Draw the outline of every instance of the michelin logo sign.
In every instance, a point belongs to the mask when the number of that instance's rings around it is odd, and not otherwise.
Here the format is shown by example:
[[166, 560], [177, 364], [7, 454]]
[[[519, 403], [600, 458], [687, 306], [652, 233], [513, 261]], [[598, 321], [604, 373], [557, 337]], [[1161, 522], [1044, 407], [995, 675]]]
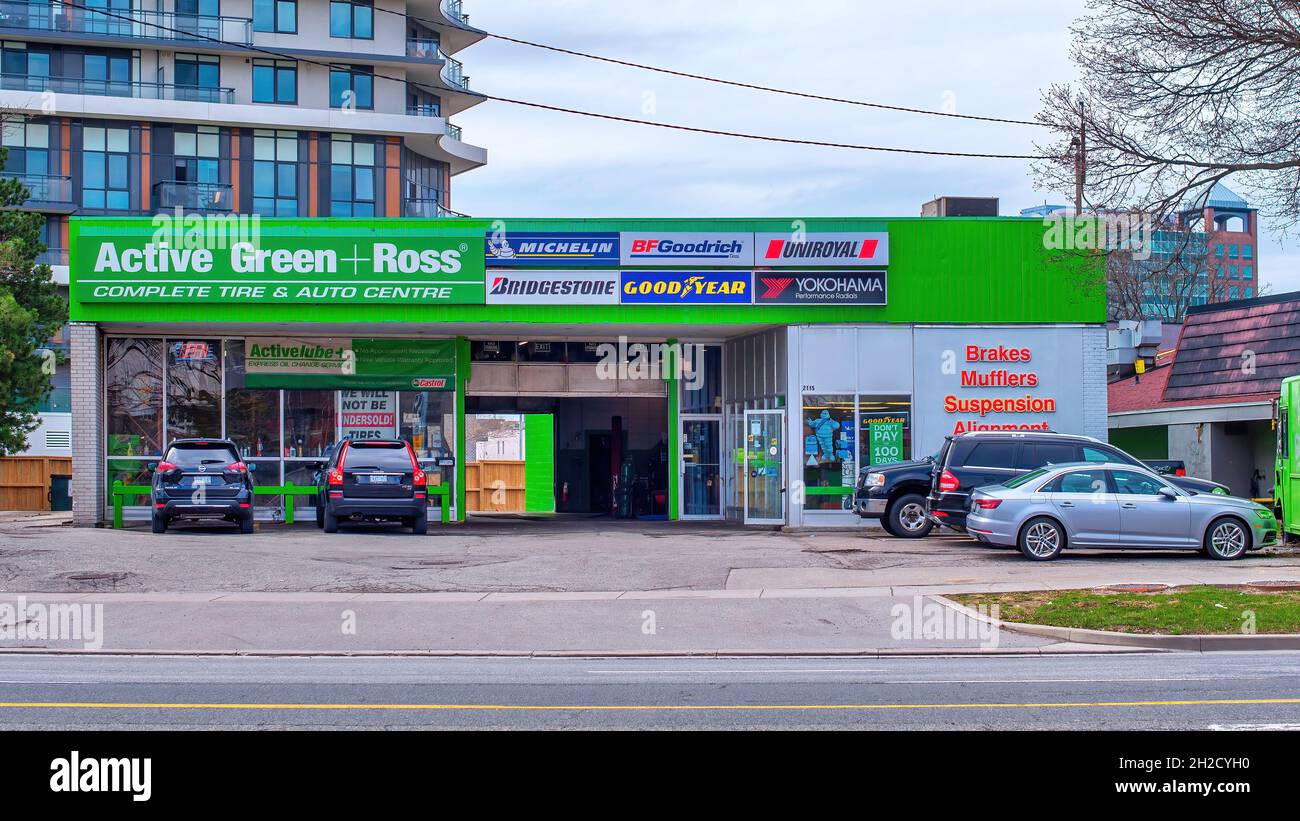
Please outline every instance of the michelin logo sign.
[[619, 234], [615, 232], [585, 233], [538, 232], [502, 232], [489, 234], [486, 240], [486, 258], [488, 266], [499, 267], [589, 266], [597, 267], [615, 266], [619, 264]]

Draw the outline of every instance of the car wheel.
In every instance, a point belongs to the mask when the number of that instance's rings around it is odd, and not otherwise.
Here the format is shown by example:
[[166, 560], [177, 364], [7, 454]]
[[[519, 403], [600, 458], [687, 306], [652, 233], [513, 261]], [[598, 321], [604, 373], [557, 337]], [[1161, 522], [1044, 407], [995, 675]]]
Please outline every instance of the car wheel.
[[908, 538], [919, 538], [927, 536], [934, 526], [926, 514], [926, 500], [918, 494], [907, 494], [894, 501], [886, 512], [887, 529], [899, 537]]
[[324, 532], [332, 534], [338, 532], [338, 522], [337, 517], [327, 509], [323, 513], [323, 519], [322, 524]]
[[1242, 523], [1233, 518], [1223, 517], [1212, 522], [1206, 532], [1203, 543], [1205, 551], [1211, 558], [1219, 560], [1232, 560], [1241, 558], [1245, 553], [1251, 541], [1250, 533]]
[[324, 507], [318, 502], [315, 506], [315, 523], [318, 528], [323, 528], [324, 524]]
[[426, 535], [428, 527], [428, 520], [426, 515], [418, 515], [412, 519], [411, 527], [413, 535]]
[[1031, 520], [1022, 528], [1018, 542], [1020, 550], [1026, 558], [1036, 561], [1049, 561], [1058, 557], [1066, 543], [1066, 535], [1060, 524], [1050, 518], [1040, 517]]
[[239, 524], [241, 534], [252, 534], [254, 531], [254, 521], [252, 513], [240, 519]]
[[152, 533], [160, 534], [165, 532], [167, 527], [167, 520], [163, 517], [154, 514], [151, 518]]

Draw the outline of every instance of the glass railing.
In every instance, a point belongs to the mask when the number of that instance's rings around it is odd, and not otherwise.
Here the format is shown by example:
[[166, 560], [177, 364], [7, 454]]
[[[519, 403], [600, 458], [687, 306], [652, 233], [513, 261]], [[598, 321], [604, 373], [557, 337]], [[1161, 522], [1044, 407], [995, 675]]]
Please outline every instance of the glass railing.
[[[69, 265], [69, 254], [67, 248], [60, 248], [58, 249], [48, 249], [37, 256], [37, 263], [54, 266], [57, 265]], [[69, 180], [69, 190], [70, 188], [70, 178]]]
[[58, 175], [24, 174], [4, 174], [8, 177], [17, 177], [29, 191], [29, 197], [26, 203], [45, 203], [68, 204], [73, 202], [72, 191], [72, 181], [70, 177]]
[[447, 121], [446, 126], [445, 134], [452, 139], [459, 141], [463, 141], [462, 132], [461, 128]]
[[239, 45], [252, 45], [252, 21], [248, 18], [200, 15], [137, 9], [115, 9], [93, 10], [62, 5], [57, 3], [7, 2], [0, 1], [0, 28], [15, 28], [33, 31], [65, 32], [183, 42], [203, 42], [222, 41]]
[[432, 117], [441, 117], [441, 112], [440, 105], [436, 103], [421, 103], [419, 104], [408, 104], [406, 111], [408, 116]]
[[439, 200], [431, 198], [422, 198], [420, 199], [407, 199], [403, 201], [403, 217], [439, 218], [453, 215]]
[[213, 103], [234, 103], [234, 88], [218, 87], [201, 87], [160, 83], [51, 77], [36, 75], [1, 74], [0, 79], [0, 89], [102, 96], [128, 97], [145, 99], [174, 100]]
[[446, 14], [449, 18], [467, 24], [470, 17], [462, 11], [462, 0], [443, 0], [443, 7]]
[[231, 184], [206, 183], [179, 181], [160, 181], [153, 185], [153, 205], [155, 209], [173, 209], [179, 207], [186, 210], [203, 211], [230, 211], [234, 208]]
[[464, 90], [469, 90], [469, 78], [463, 72], [463, 64], [459, 61], [443, 53], [442, 58], [446, 63], [442, 71], [442, 76], [451, 85]]
[[439, 48], [439, 42], [437, 38], [429, 37], [407, 37], [406, 56], [424, 59], [442, 59]]

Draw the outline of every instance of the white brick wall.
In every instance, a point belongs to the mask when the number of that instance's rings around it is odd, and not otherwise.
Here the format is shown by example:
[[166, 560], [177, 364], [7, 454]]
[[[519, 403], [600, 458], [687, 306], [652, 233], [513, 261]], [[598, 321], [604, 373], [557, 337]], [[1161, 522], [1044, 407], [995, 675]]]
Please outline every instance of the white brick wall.
[[71, 346], [70, 355], [71, 381], [73, 478], [72, 483], [73, 505], [73, 523], [77, 526], [93, 526], [101, 522], [104, 506], [104, 450], [102, 438], [104, 410], [103, 405], [103, 364], [101, 360], [98, 328], [92, 323], [71, 323], [70, 328]]
[[1084, 434], [1103, 440], [1108, 440], [1108, 397], [1106, 375], [1106, 354], [1107, 334], [1104, 326], [1083, 328], [1081, 372], [1083, 387], [1082, 394], [1084, 406]]

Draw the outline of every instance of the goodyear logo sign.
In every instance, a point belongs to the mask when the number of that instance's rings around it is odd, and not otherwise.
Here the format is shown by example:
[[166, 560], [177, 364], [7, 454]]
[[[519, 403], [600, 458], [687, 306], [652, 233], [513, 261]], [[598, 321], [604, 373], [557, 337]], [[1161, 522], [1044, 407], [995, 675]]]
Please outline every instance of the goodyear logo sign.
[[751, 300], [751, 277], [749, 271], [693, 271], [657, 272], [623, 271], [621, 275], [621, 304], [749, 304]]

